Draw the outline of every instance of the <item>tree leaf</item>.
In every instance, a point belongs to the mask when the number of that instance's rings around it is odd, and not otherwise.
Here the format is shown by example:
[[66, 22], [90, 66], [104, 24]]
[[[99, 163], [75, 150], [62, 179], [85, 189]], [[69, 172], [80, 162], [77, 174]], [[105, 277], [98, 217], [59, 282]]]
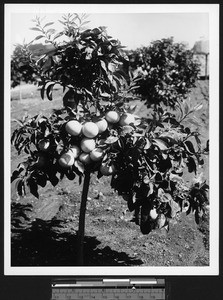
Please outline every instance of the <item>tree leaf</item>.
[[185, 141], [184, 144], [186, 151], [190, 153], [191, 154], [195, 154], [195, 150], [193, 145], [191, 141]]
[[57, 31], [54, 29], [48, 29], [46, 33], [51, 35], [55, 33]]
[[24, 196], [25, 195], [25, 191], [24, 182], [25, 181], [22, 180], [18, 181], [17, 186], [17, 191], [19, 196]]
[[79, 161], [75, 160], [74, 165], [78, 170], [81, 174], [83, 174], [85, 169], [84, 170], [84, 165]]
[[155, 139], [152, 140], [155, 145], [159, 147], [158, 148], [161, 150], [165, 150], [168, 149], [168, 146], [166, 142], [165, 142], [161, 139], [157, 139], [159, 138]]
[[199, 224], [200, 220], [200, 216], [199, 215], [198, 208], [195, 212], [195, 220], [196, 224]]
[[31, 194], [32, 194], [37, 198], [39, 198], [38, 190], [38, 186], [37, 183], [34, 178], [30, 177], [28, 181], [27, 182], [28, 185], [30, 189]]
[[203, 106], [203, 105], [204, 104], [200, 103], [196, 105], [193, 110], [196, 111], [200, 110]]
[[177, 202], [172, 199], [169, 201], [169, 204], [171, 208], [171, 217], [173, 218], [175, 217], [177, 213], [181, 211], [181, 207], [180, 206]]
[[50, 23], [46, 23], [43, 27], [44, 29], [46, 27], [54, 24], [54, 22], [48, 22]]
[[183, 104], [184, 106], [184, 112], [186, 116], [190, 110], [190, 108], [187, 102], [185, 100]]
[[41, 97], [44, 101], [45, 86], [46, 85], [43, 85], [40, 91]]
[[70, 107], [72, 109], [76, 109], [77, 106], [79, 101], [78, 98], [79, 97], [75, 97], [75, 93], [73, 89], [70, 88], [65, 94], [63, 97], [63, 104], [65, 108]]
[[150, 148], [152, 144], [149, 140], [150, 139], [146, 138], [146, 143], [144, 147], [145, 151], [146, 150]]
[[172, 196], [168, 193], [167, 193], [161, 188], [159, 188], [158, 191], [158, 195], [157, 195], [161, 202], [170, 202], [172, 200]]
[[[50, 176], [49, 175], [49, 180], [53, 186], [56, 186], [59, 182], [59, 181], [58, 177], [54, 174]], [[61, 173], [61, 177], [60, 177], [62, 181], [63, 176], [64, 178], [64, 173]]]
[[50, 101], [54, 98], [52, 98], [53, 87], [55, 84], [55, 82], [48, 84], [47, 83], [46, 93], [47, 97]]
[[191, 174], [193, 171], [196, 175], [196, 168], [197, 170], [195, 160], [194, 161], [193, 157], [189, 157], [188, 160], [187, 164], [188, 168], [188, 170]]
[[42, 32], [42, 30], [36, 27], [31, 27], [33, 28], [29, 28], [30, 30]]
[[124, 137], [124, 135], [132, 133], [134, 130], [134, 128], [133, 127], [129, 125], [124, 125], [126, 126], [123, 126], [121, 130], [120, 135], [123, 135]]
[[100, 60], [101, 66], [104, 70], [104, 72], [105, 70], [107, 74], [107, 70], [106, 63], [102, 60]]
[[180, 176], [176, 174], [170, 173], [169, 178], [171, 181], [176, 182], [182, 182], [183, 180], [181, 176], [180, 178]]
[[45, 37], [44, 35], [39, 35], [36, 37], [35, 38], [33, 41], [35, 41]]
[[66, 173], [67, 178], [70, 180], [74, 180], [76, 176], [73, 170], [68, 169]]
[[107, 98], [111, 97], [111, 95], [105, 92], [101, 93], [100, 92], [100, 96]]
[[119, 137], [115, 136], [109, 136], [105, 141], [106, 144], [112, 144], [118, 141], [119, 139]]
[[53, 39], [54, 40], [58, 38], [63, 35], [63, 32], [60, 32], [56, 34]]
[[45, 187], [47, 183], [47, 176], [43, 173], [39, 174], [38, 175], [37, 180], [37, 184], [41, 186], [41, 187]]

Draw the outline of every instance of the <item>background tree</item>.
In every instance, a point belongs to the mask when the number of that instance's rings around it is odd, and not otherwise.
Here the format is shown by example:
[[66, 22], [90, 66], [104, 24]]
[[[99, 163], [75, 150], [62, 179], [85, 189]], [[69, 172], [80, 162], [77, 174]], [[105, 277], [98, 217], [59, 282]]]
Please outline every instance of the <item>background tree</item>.
[[158, 104], [162, 102], [164, 104], [171, 107], [175, 107], [177, 103], [187, 98], [188, 94], [195, 85], [199, 75], [200, 65], [193, 58], [193, 51], [188, 49], [184, 43], [175, 43], [172, 37], [170, 38], [153, 41], [150, 46], [138, 48], [138, 49], [129, 53], [130, 66], [133, 72], [138, 87], [135, 89], [135, 93], [139, 94], [145, 100], [148, 107], [154, 104]]
[[33, 68], [30, 64], [30, 61], [28, 57], [29, 50], [28, 49], [28, 45], [22, 45], [18, 44], [15, 48], [11, 57], [11, 87], [15, 87], [21, 84], [21, 82], [30, 83], [35, 83], [36, 79], [35, 72]]

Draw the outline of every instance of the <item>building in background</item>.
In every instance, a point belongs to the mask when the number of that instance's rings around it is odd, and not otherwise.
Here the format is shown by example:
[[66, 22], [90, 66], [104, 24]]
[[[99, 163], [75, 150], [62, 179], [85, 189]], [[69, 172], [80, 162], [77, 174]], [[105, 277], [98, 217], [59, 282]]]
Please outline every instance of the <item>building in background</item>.
[[199, 75], [201, 79], [209, 79], [209, 41], [207, 40], [202, 40], [195, 42], [195, 43], [192, 49], [192, 50], [194, 53], [194, 57], [201, 65], [201, 70]]

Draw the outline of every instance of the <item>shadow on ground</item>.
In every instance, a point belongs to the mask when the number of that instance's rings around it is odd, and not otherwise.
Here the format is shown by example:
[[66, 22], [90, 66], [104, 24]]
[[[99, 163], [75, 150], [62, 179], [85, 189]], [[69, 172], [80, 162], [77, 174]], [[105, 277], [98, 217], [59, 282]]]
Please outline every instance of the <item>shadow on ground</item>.
[[[11, 266], [73, 266], [77, 265], [76, 257], [77, 251], [77, 237], [76, 232], [72, 233], [66, 232], [64, 230], [65, 221], [54, 219], [45, 221], [41, 219], [37, 219], [30, 221], [25, 212], [30, 211], [30, 206], [18, 204], [13, 207], [12, 229], [11, 250]], [[144, 264], [141, 260], [131, 257], [124, 252], [118, 252], [113, 250], [109, 247], [100, 248], [101, 242], [94, 237], [85, 236], [84, 254], [85, 266], [134, 266]]]

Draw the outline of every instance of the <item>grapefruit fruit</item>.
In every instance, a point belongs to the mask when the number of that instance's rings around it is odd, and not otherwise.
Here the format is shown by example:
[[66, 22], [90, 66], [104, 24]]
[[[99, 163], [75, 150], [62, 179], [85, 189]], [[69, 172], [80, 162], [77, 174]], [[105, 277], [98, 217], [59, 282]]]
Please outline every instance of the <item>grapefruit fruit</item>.
[[112, 123], [116, 123], [119, 122], [120, 118], [119, 112], [118, 114], [116, 111], [109, 111], [105, 114], [105, 118], [108, 122], [114, 124]]
[[82, 124], [76, 120], [71, 120], [66, 123], [65, 128], [66, 132], [70, 134], [72, 136], [76, 136], [80, 135], [80, 134], [82, 130]]
[[93, 122], [87, 122], [83, 125], [82, 130], [82, 132], [85, 137], [89, 138], [93, 138], [97, 136], [99, 132], [99, 129], [97, 125]]

